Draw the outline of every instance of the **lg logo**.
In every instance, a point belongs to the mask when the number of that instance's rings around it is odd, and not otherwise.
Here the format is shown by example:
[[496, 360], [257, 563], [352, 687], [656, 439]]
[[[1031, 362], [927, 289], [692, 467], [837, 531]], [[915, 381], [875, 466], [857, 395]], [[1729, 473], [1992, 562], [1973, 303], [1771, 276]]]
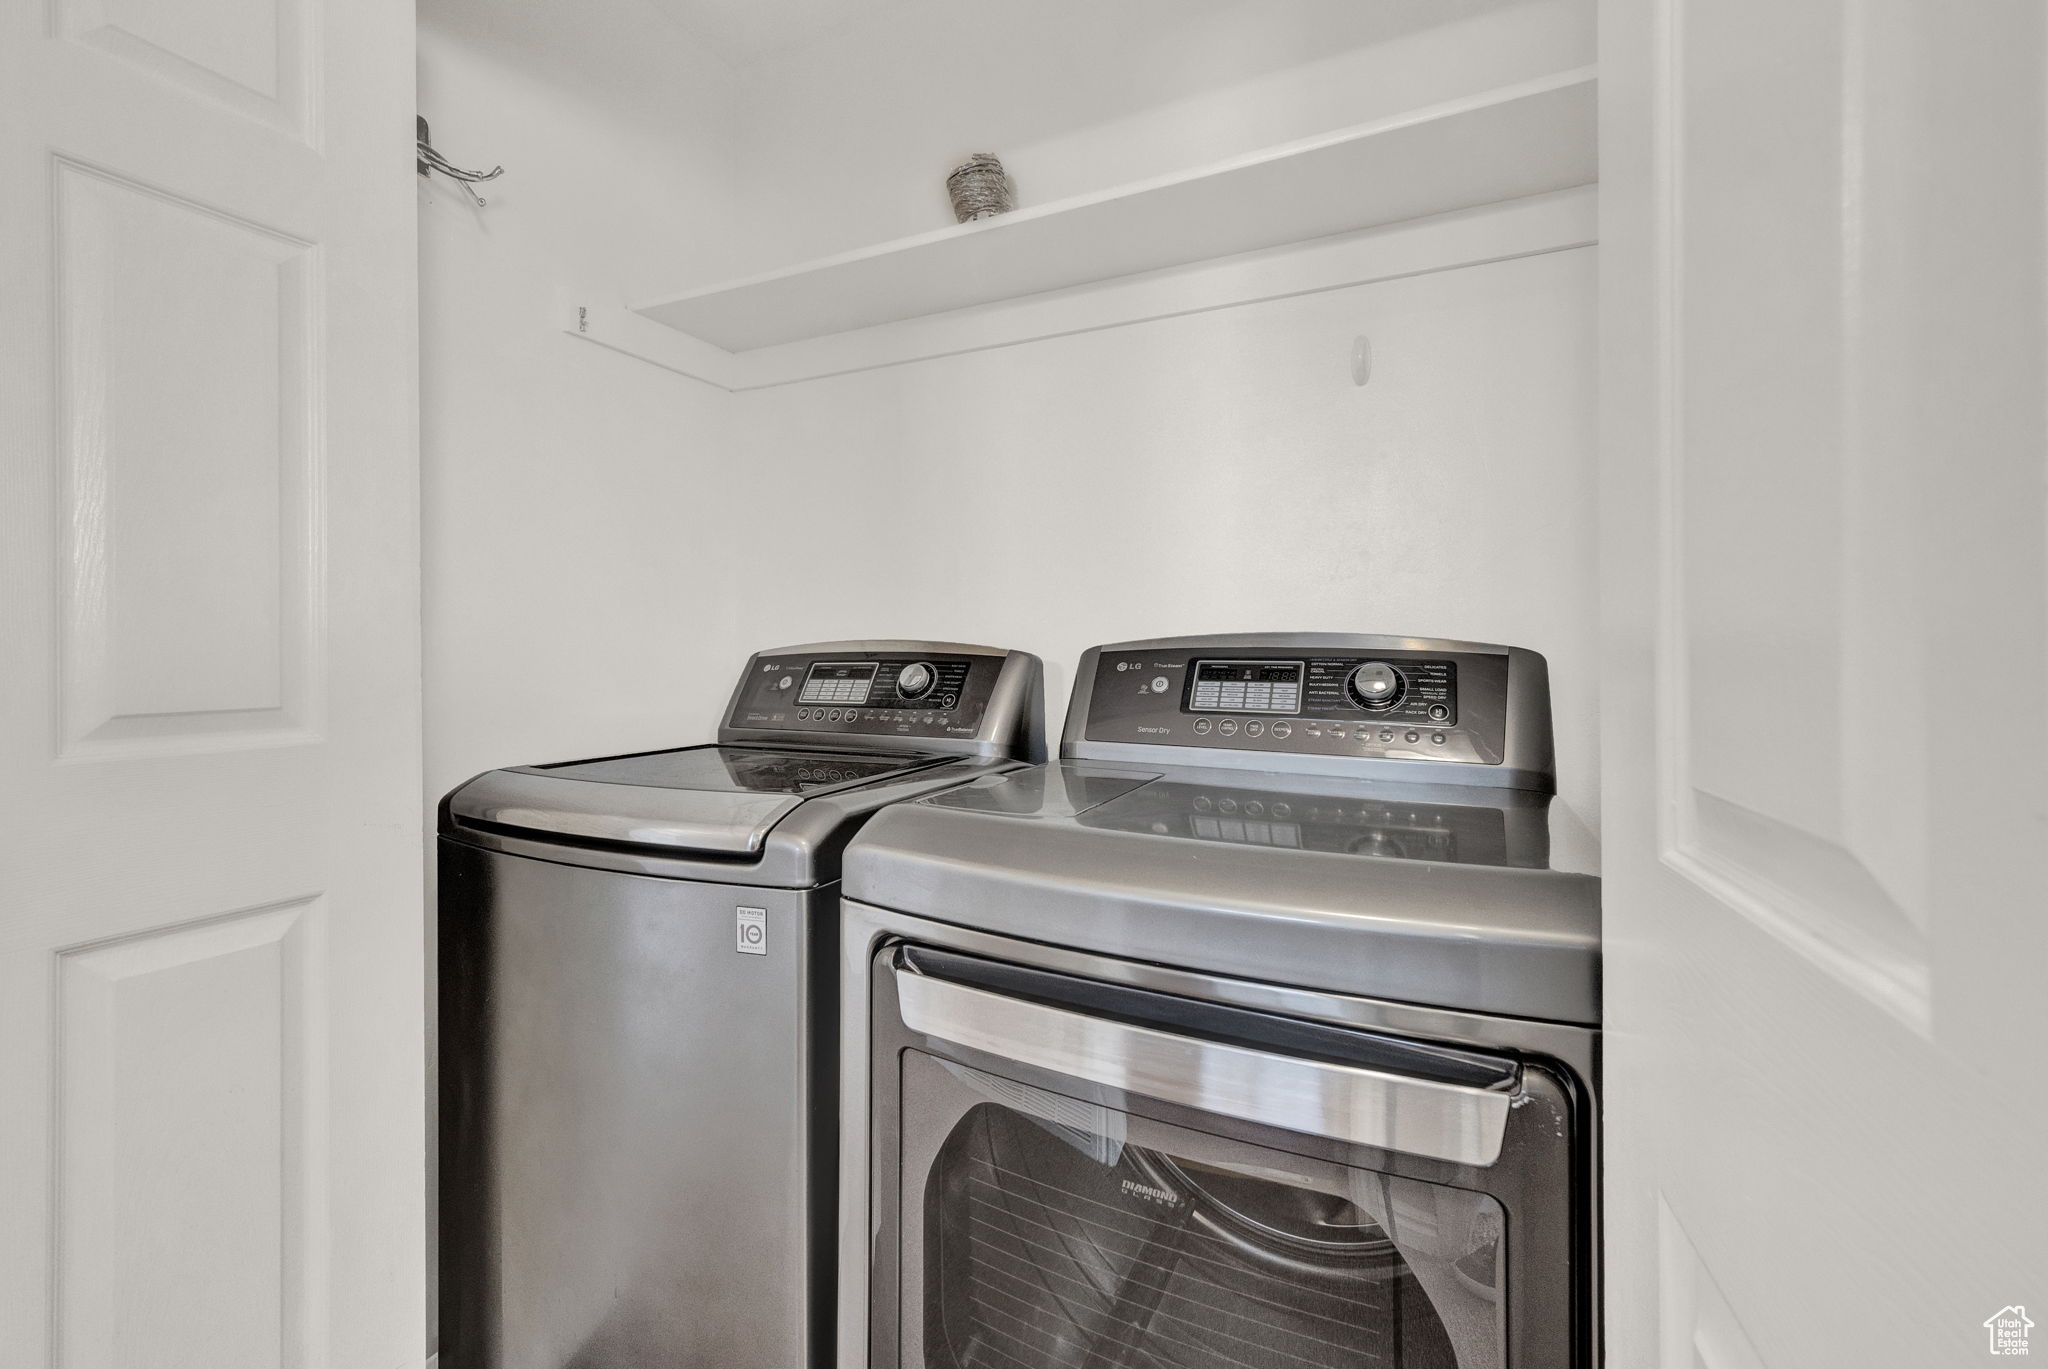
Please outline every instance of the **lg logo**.
[[743, 954], [766, 955], [766, 910], [761, 908], [739, 907], [736, 911], [737, 952]]

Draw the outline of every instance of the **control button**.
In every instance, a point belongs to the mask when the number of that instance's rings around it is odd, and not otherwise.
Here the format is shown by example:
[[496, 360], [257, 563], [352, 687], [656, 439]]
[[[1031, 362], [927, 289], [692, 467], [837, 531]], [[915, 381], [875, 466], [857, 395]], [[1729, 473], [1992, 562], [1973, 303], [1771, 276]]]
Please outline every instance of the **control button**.
[[1265, 724], [1258, 720], [1250, 720], [1245, 725], [1245, 734], [1250, 737], [1259, 737], [1263, 735], [1265, 730]]
[[1272, 816], [1279, 819], [1288, 818], [1292, 813], [1291, 805], [1285, 802], [1275, 802], [1271, 808]]
[[1328, 734], [1333, 737], [1339, 739], [1344, 739], [1347, 734], [1347, 730], [1344, 724], [1330, 724], [1328, 727]]
[[1278, 721], [1271, 725], [1272, 735], [1277, 739], [1285, 739], [1291, 736], [1292, 728], [1290, 723], [1283, 721]]
[[1394, 733], [1392, 729], [1383, 729], [1380, 733], [1380, 739], [1384, 742], [1391, 742], [1394, 738]]
[[936, 681], [936, 673], [928, 663], [914, 662], [904, 667], [897, 676], [896, 689], [900, 696], [907, 699], [919, 698], [930, 691]]
[[1153, 693], [1166, 693], [1170, 688], [1170, 680], [1164, 676], [1155, 676], [1149, 684]]
[[1450, 709], [1446, 704], [1440, 703], [1430, 704], [1427, 715], [1433, 720], [1441, 722], [1447, 720], [1450, 715]]
[[1218, 723], [1218, 730], [1222, 736], [1235, 736], [1240, 728], [1236, 719], [1225, 718]]
[[1217, 802], [1216, 809], [1219, 813], [1228, 814], [1236, 813], [1238, 806], [1236, 800], [1229, 798], [1223, 798]]
[[1432, 733], [1431, 740], [1434, 744], [1441, 745], [1445, 743], [1446, 737], [1444, 733], [1440, 732]]
[[1376, 828], [1361, 835], [1352, 845], [1351, 849], [1354, 854], [1398, 857], [1402, 854], [1399, 844], [1390, 834]]
[[1247, 802], [1244, 806], [1244, 811], [1247, 816], [1254, 817], [1262, 816], [1265, 811], [1264, 805], [1261, 801], [1253, 800]]
[[1420, 735], [1417, 731], [1411, 730], [1405, 733], [1405, 740], [1410, 743], [1414, 743], [1420, 741]]
[[794, 677], [790, 675], [784, 675], [778, 681], [775, 687], [779, 690], [786, 691], [793, 687], [794, 683]]
[[1313, 722], [1305, 723], [1305, 729], [1308, 736], [1320, 738], [1322, 734], [1320, 724]]
[[957, 695], [948, 692], [937, 700], [939, 708], [950, 709], [954, 707], [957, 701]]
[[1212, 721], [1206, 718], [1198, 718], [1193, 722], [1192, 727], [1195, 734], [1201, 736], [1207, 736], [1213, 729]]
[[1385, 710], [1399, 701], [1406, 689], [1406, 680], [1391, 664], [1376, 661], [1362, 664], [1355, 668], [1347, 679], [1347, 689], [1353, 699], [1362, 706], [1371, 710]]

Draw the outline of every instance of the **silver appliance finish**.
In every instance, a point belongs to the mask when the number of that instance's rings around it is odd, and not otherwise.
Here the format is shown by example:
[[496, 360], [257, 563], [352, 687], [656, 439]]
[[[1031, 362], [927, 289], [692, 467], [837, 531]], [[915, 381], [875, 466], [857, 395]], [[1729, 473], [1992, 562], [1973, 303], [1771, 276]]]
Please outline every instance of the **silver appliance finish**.
[[[1238, 635], [1105, 645], [1083, 658], [1057, 762], [890, 808], [847, 851], [842, 922], [841, 1364], [923, 1365], [909, 1328], [930, 1316], [913, 1276], [926, 1229], [924, 1165], [938, 1145], [910, 1097], [910, 1058], [933, 1056], [1072, 1098], [1232, 1139], [1217, 1144], [1288, 1149], [1499, 1197], [1509, 1214], [1511, 1292], [1497, 1362], [1516, 1369], [1597, 1364], [1598, 879], [1550, 869], [1547, 810], [1555, 782], [1543, 658], [1512, 648], [1414, 638]], [[1221, 1043], [956, 984], [925, 985], [896, 967], [906, 948], [933, 947], [1188, 1000], [1501, 1053], [1525, 1064], [1513, 1088], [1333, 1088], [1333, 1081], [1204, 1051]], [[1197, 660], [1323, 659], [1326, 679], [1369, 660], [1454, 661], [1442, 743], [1373, 722], [1369, 739], [1340, 705], [1304, 706], [1276, 737], [1272, 711], [1242, 714], [1225, 734], [1208, 690], [1195, 709]], [[1369, 675], [1370, 703], [1397, 692]], [[1273, 689], [1258, 700], [1276, 707], [1294, 697]]]
[[[820, 1369], [830, 1362], [835, 1162], [837, 884], [839, 856], [852, 832], [883, 805], [1043, 758], [1039, 661], [1028, 654], [942, 643], [858, 641], [759, 652], [749, 661], [713, 747], [489, 772], [442, 802], [440, 853], [441, 1361], [445, 1369], [558, 1369], [651, 1364], [698, 1369]], [[951, 707], [910, 709], [884, 698], [852, 717], [797, 717], [778, 681], [814, 662], [924, 664], [957, 687]]]
[[[1597, 1346], [1576, 1345], [1585, 1327], [1598, 1325], [1597, 1248], [1571, 1213], [1566, 1195], [1545, 1178], [1550, 1167], [1525, 1164], [1527, 1153], [1583, 1139], [1575, 1182], [1589, 1198], [1598, 1163], [1597, 1108], [1598, 1032], [1589, 1028], [1312, 991], [988, 933], [957, 921], [940, 921], [844, 899], [841, 926], [838, 1365], [879, 1369], [923, 1364], [915, 1345], [897, 1341], [906, 1303], [921, 1301], [901, 1271], [918, 1266], [923, 1227], [904, 1210], [917, 1199], [936, 1138], [905, 1134], [899, 1103], [903, 1061], [921, 1051], [1011, 1076], [1097, 1107], [1125, 1101], [1145, 1108], [1138, 1088], [1083, 1092], [1086, 1080], [1009, 1055], [1010, 1043], [963, 1044], [955, 1051], [947, 1031], [921, 1032], [899, 1008], [906, 976], [890, 968], [891, 955], [905, 946], [934, 947], [1087, 980], [1264, 1012], [1290, 1019], [1499, 1053], [1544, 1065], [1522, 1073], [1522, 1087], [1507, 1097], [1509, 1125], [1521, 1128], [1505, 1157], [1486, 1167], [1382, 1151], [1377, 1164], [1390, 1173], [1447, 1177], [1470, 1191], [1492, 1182], [1525, 1188], [1516, 1206], [1555, 1258], [1527, 1260], [1512, 1284], [1510, 1345], [1503, 1356], [1508, 1369], [1584, 1369], [1598, 1363]], [[1586, 1127], [1583, 1137], [1566, 1137], [1575, 1120]], [[1541, 1354], [1526, 1350], [1538, 1338], [1545, 1343]]]
[[1250, 1049], [1109, 1020], [916, 974], [895, 981], [901, 1021], [913, 1032], [1059, 1075], [1244, 1121], [1467, 1165], [1491, 1166], [1500, 1156], [1513, 1087], [1476, 1088]]
[[[1197, 968], [1227, 945], [1235, 972], [1280, 983], [1461, 1010], [1591, 1025], [1599, 1021], [1599, 880], [1550, 867], [1548, 816], [1554, 781], [1546, 663], [1537, 652], [1461, 641], [1335, 634], [1229, 635], [1103, 645], [1083, 656], [1056, 764], [892, 808], [847, 855], [847, 893], [942, 919], [968, 908], [978, 928]], [[1216, 717], [1183, 708], [1191, 662], [1261, 655], [1333, 660], [1439, 658], [1498, 665], [1464, 672], [1451, 727], [1374, 727], [1371, 741], [1357, 740], [1363, 706], [1333, 727], [1296, 714], [1284, 739], [1273, 736], [1273, 717], [1247, 718], [1227, 749], [1194, 728]], [[1460, 731], [1497, 764], [1452, 758]]]
[[[781, 749], [822, 759], [852, 753], [913, 756], [921, 768], [873, 783], [810, 785], [800, 794], [646, 786], [616, 783], [563, 783], [562, 766], [527, 766], [486, 772], [444, 799], [444, 822], [474, 844], [516, 855], [558, 860], [562, 837], [579, 839], [577, 863], [616, 871], [781, 887], [805, 887], [827, 880], [838, 852], [861, 821], [885, 805], [991, 772], [988, 763], [1044, 760], [1043, 664], [1032, 654], [964, 644], [894, 640], [861, 640], [810, 644], [756, 653], [742, 672], [717, 733], [718, 746]], [[842, 710], [895, 717], [799, 719], [795, 703], [759, 698], [774, 683], [797, 676], [805, 663], [851, 658], [965, 662], [973, 685], [968, 715], [944, 722], [902, 721], [907, 711], [922, 719], [928, 708]]]

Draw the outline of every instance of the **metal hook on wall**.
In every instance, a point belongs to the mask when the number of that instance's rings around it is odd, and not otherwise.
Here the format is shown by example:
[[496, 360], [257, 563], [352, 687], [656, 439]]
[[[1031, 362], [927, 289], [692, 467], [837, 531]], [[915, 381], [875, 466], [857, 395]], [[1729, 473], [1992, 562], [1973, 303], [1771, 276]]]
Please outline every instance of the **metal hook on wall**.
[[488, 171], [467, 170], [451, 163], [431, 145], [428, 121], [422, 116], [416, 116], [417, 173], [425, 178], [433, 171], [438, 171], [455, 181], [480, 209], [489, 202], [475, 191], [473, 184], [492, 180], [503, 174], [503, 166], [494, 166]]

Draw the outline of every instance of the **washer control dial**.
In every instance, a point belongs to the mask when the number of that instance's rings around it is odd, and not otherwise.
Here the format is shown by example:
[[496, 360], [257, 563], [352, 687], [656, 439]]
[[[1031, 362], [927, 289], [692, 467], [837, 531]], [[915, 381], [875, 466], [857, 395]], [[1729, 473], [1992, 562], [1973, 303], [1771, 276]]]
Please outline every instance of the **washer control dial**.
[[898, 695], [907, 699], [919, 698], [930, 692], [936, 680], [936, 674], [932, 666], [923, 662], [914, 662], [904, 667], [897, 676], [896, 687]]
[[1366, 709], [1378, 711], [1390, 708], [1400, 701], [1406, 691], [1406, 681], [1399, 671], [1386, 662], [1366, 662], [1353, 669], [1347, 681], [1347, 690], [1355, 701]]

